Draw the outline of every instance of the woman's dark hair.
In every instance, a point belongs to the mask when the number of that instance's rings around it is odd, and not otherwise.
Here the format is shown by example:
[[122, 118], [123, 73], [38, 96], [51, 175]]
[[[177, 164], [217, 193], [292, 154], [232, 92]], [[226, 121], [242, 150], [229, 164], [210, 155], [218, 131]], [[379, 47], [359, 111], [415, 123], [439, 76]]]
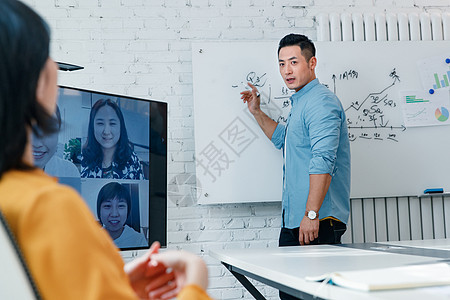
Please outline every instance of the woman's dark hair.
[[316, 50], [314, 45], [313, 43], [307, 36], [299, 34], [294, 34], [292, 33], [287, 35], [280, 40], [278, 50], [278, 55], [281, 49], [281, 48], [289, 46], [298, 46], [301, 48], [301, 52], [302, 54], [305, 58], [307, 62], [316, 54]]
[[23, 157], [28, 138], [28, 130], [38, 126], [45, 133], [50, 133], [56, 131], [54, 120], [46, 110], [37, 102], [36, 95], [37, 85], [40, 74], [49, 56], [50, 30], [44, 20], [31, 9], [21, 2], [14, 0], [0, 0], [0, 7], [0, 134], [1, 138], [0, 149], [0, 177], [7, 171], [13, 169], [29, 169], [33, 167], [23, 162]]
[[120, 121], [120, 137], [114, 154], [113, 161], [118, 164], [119, 168], [123, 168], [130, 159], [133, 151], [130, 145], [123, 115], [118, 105], [110, 99], [100, 99], [93, 105], [90, 114], [88, 129], [87, 140], [83, 147], [82, 153], [83, 157], [82, 163], [83, 167], [90, 167], [101, 166], [103, 159], [103, 153], [101, 145], [98, 142], [95, 137], [94, 130], [94, 120], [99, 109], [107, 105], [114, 109]]
[[127, 219], [130, 214], [131, 208], [131, 198], [129, 190], [123, 185], [119, 183], [115, 182], [110, 182], [102, 187], [99, 192], [97, 199], [97, 215], [101, 224], [100, 211], [101, 205], [104, 201], [108, 200], [117, 199], [124, 199], [127, 204]]

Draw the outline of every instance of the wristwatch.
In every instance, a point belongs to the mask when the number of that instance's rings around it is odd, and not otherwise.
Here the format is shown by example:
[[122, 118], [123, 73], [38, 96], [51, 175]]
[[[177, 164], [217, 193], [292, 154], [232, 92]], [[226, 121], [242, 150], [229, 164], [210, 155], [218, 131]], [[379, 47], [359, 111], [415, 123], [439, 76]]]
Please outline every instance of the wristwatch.
[[313, 210], [309, 210], [311, 211], [305, 211], [305, 217], [306, 215], [309, 219], [313, 220], [317, 218], [318, 218], [318, 213]]

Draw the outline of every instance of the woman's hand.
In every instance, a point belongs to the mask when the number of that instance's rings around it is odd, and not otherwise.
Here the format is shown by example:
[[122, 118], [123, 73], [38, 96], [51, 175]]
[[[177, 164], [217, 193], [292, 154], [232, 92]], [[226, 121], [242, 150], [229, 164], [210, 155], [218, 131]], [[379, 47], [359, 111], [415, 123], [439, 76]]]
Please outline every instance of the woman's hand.
[[165, 252], [151, 255], [151, 261], [165, 266], [173, 272], [174, 278], [174, 282], [168, 282], [165, 280], [161, 280], [160, 284], [155, 284], [149, 287], [149, 293], [150, 299], [170, 299], [176, 296], [180, 292], [182, 288], [188, 285], [194, 284], [206, 290], [208, 283], [208, 271], [205, 263], [200, 257], [185, 251], [167, 251]]
[[151, 260], [151, 255], [158, 253], [160, 246], [159, 242], [154, 242], [147, 253], [142, 256], [135, 259], [125, 265], [124, 269], [128, 276], [132, 287], [140, 299], [151, 299], [149, 295], [150, 290], [154, 289], [154, 286], [161, 286], [165, 284], [173, 289], [175, 288], [174, 283], [174, 272], [167, 272], [167, 267], [160, 263]]

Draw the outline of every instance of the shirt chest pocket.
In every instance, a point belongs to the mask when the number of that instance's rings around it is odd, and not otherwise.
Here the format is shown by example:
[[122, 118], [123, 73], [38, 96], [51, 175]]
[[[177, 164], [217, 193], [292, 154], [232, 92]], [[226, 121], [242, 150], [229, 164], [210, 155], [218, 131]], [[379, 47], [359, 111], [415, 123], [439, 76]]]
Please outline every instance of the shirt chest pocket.
[[309, 132], [307, 128], [304, 123], [301, 120], [297, 119], [291, 119], [288, 126], [287, 131], [287, 143], [294, 147], [306, 148], [310, 148], [310, 141]]

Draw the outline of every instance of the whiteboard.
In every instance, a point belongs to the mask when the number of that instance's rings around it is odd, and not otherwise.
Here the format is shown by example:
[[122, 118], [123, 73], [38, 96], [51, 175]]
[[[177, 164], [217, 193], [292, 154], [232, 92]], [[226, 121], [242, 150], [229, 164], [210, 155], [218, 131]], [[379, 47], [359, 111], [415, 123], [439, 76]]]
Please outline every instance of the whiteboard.
[[[316, 70], [319, 81], [337, 94], [346, 110], [352, 159], [351, 198], [363, 198], [420, 195], [427, 188], [441, 187], [450, 192], [450, 126], [405, 127], [400, 94], [405, 91], [429, 90], [422, 86], [420, 60], [439, 57], [450, 57], [450, 41], [421, 42], [316, 42], [318, 64]], [[258, 86], [262, 96], [262, 108], [272, 119], [284, 123], [290, 108], [289, 97], [293, 92], [287, 90], [278, 71], [277, 56], [277, 42], [207, 42], [192, 44], [193, 62], [195, 151], [199, 203], [219, 203], [281, 201], [282, 177], [282, 155], [265, 136], [240, 99], [243, 83], [250, 81]], [[449, 93], [448, 88], [441, 88], [440, 93]]]

